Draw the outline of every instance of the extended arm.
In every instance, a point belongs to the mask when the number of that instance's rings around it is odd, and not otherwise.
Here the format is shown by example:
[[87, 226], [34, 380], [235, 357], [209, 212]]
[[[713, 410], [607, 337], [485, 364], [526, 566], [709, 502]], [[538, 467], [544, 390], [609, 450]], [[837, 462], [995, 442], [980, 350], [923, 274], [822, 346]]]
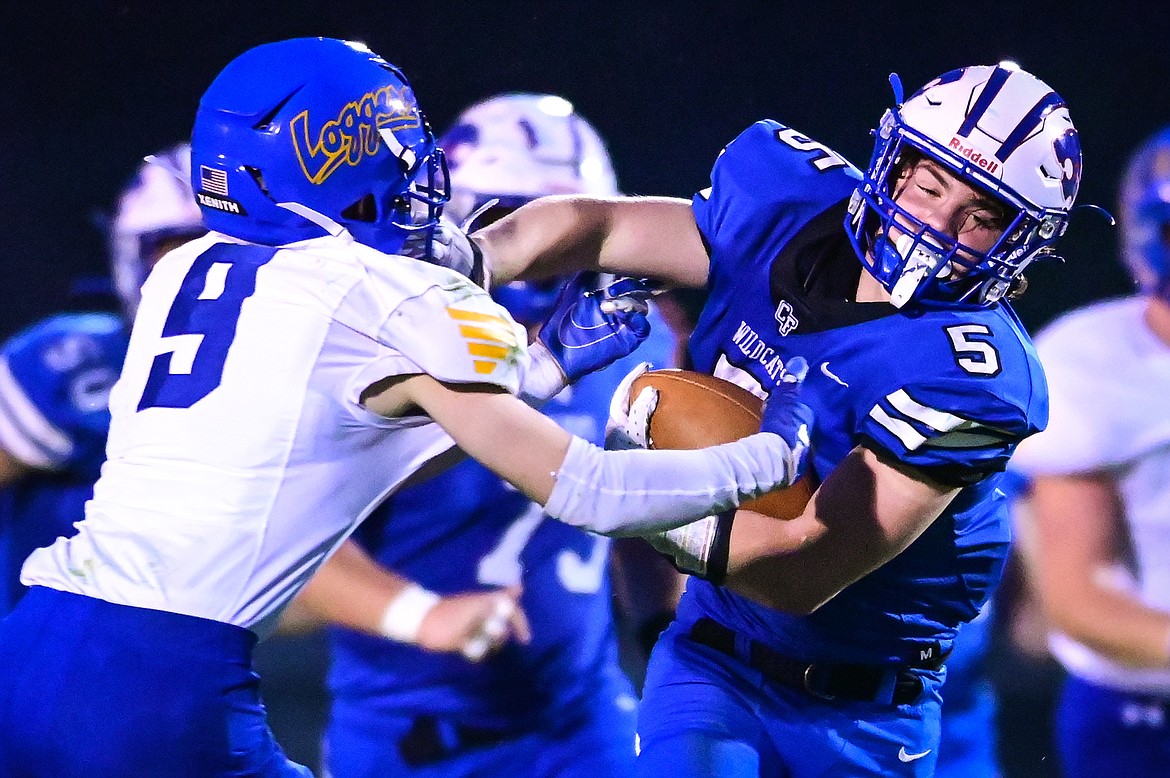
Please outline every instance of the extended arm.
[[1121, 663], [1149, 667], [1170, 666], [1170, 613], [1149, 607], [1110, 580], [1108, 570], [1118, 563], [1125, 541], [1120, 502], [1113, 480], [1103, 472], [1076, 476], [1045, 476], [1035, 479], [1031, 500], [1032, 541], [1025, 548], [1026, 557], [1045, 612], [1053, 624], [1068, 636]]
[[[302, 628], [308, 620], [337, 625], [372, 635], [415, 644], [424, 649], [437, 652], [461, 652], [470, 659], [477, 660], [512, 637], [524, 642], [530, 638], [526, 619], [518, 604], [519, 588], [457, 594], [443, 597], [426, 590], [404, 577], [380, 565], [352, 540], [344, 543], [322, 567], [299, 594], [286, 618]], [[281, 625], [287, 630], [293, 625]]]
[[503, 284], [518, 277], [546, 277], [579, 270], [598, 270], [629, 276], [648, 276], [679, 286], [701, 287], [706, 283], [709, 261], [688, 200], [659, 197], [619, 198], [592, 198], [560, 196], [542, 198], [524, 206], [503, 219], [475, 233], [473, 238], [483, 253], [495, 284]]
[[745, 500], [790, 483], [796, 477], [799, 454], [777, 435], [763, 432], [733, 443], [696, 451], [619, 451], [605, 452], [566, 431], [504, 390], [480, 384], [462, 385], [444, 384], [423, 373], [385, 381], [363, 400], [373, 411], [394, 417], [410, 406], [420, 408], [450, 434], [459, 447], [545, 507], [549, 515], [576, 526], [608, 534], [638, 534], [683, 524], [707, 514], [728, 509]]

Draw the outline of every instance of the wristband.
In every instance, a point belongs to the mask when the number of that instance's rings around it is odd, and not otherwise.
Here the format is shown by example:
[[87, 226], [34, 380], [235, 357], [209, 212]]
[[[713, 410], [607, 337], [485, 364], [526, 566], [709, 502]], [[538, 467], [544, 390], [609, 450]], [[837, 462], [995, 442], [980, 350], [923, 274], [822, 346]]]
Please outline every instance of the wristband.
[[389, 639], [405, 643], [416, 643], [425, 616], [440, 602], [441, 596], [414, 583], [410, 583], [388, 603], [382, 615], [379, 625], [379, 633]]
[[524, 368], [519, 393], [520, 399], [530, 406], [538, 408], [560, 392], [568, 384], [563, 370], [555, 358], [544, 344], [538, 340], [528, 346], [528, 360]]

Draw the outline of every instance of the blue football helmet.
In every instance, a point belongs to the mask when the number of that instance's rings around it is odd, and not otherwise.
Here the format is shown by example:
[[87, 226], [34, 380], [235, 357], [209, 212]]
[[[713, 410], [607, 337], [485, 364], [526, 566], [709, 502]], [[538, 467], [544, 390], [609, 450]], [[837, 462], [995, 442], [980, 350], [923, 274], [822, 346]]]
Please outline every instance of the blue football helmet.
[[170, 248], [206, 233], [200, 209], [190, 188], [190, 148], [187, 143], [181, 143], [146, 158], [127, 187], [120, 194], [109, 232], [109, 254], [115, 289], [129, 318], [133, 319], [141, 296], [141, 287], [154, 264]]
[[1119, 204], [1121, 255], [1136, 284], [1143, 293], [1154, 294], [1170, 302], [1170, 126], [1145, 141], [1132, 155], [1121, 182]]
[[[904, 103], [887, 111], [876, 131], [876, 148], [865, 176], [850, 201], [845, 228], [862, 263], [890, 293], [892, 303], [900, 308], [914, 301], [985, 306], [994, 304], [1010, 290], [1013, 280], [1035, 259], [1054, 255], [1053, 243], [1067, 230], [1069, 213], [1079, 188], [1082, 164], [1080, 143], [1064, 101], [1048, 85], [1008, 62], [993, 66], [975, 66], [949, 72], [927, 84]], [[916, 153], [942, 164], [963, 182], [988, 195], [1005, 207], [1007, 224], [999, 240], [988, 251], [977, 251], [918, 219], [895, 202], [895, 186], [904, 163]], [[901, 103], [901, 86], [893, 76], [897, 103]]]
[[359, 43], [323, 38], [303, 38], [262, 45], [243, 53], [226, 66], [201, 98], [192, 135], [192, 185], [209, 228], [254, 243], [276, 245], [348, 231], [356, 241], [388, 253], [397, 252], [409, 231], [433, 228], [447, 199], [444, 158], [402, 72]]

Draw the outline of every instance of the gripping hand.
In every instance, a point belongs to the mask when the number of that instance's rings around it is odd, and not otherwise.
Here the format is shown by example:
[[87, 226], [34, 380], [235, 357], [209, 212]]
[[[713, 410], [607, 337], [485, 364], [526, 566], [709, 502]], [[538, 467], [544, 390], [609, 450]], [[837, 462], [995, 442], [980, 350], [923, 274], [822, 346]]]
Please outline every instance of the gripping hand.
[[461, 274], [487, 289], [488, 280], [482, 254], [463, 228], [447, 218], [442, 216], [437, 225], [411, 231], [400, 251], [402, 255], [445, 267]]
[[578, 273], [566, 283], [550, 316], [540, 330], [538, 338], [552, 356], [570, 383], [633, 352], [649, 336], [648, 301], [654, 292], [648, 282], [625, 278], [620, 279], [599, 290], [591, 289], [597, 275], [589, 273]]
[[813, 422], [813, 414], [809, 406], [799, 400], [802, 383], [808, 371], [807, 360], [798, 356], [788, 360], [765, 404], [760, 432], [771, 432], [782, 438], [789, 448], [789, 461], [790, 483], [797, 481], [805, 472], [807, 465], [807, 456]]
[[611, 400], [605, 433], [605, 449], [610, 450], [648, 449], [651, 443], [649, 431], [650, 419], [657, 406], [658, 398], [657, 390], [652, 387], [645, 387], [639, 395], [631, 401], [629, 395], [632, 384], [640, 376], [652, 368], [649, 362], [642, 362], [627, 374], [618, 385]]

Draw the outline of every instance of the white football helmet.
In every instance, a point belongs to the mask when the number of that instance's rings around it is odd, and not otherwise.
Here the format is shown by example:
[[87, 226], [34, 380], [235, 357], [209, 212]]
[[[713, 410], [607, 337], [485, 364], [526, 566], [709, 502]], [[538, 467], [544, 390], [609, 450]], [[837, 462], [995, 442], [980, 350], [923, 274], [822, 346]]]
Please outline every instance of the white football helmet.
[[[845, 227], [862, 262], [890, 293], [898, 308], [918, 299], [939, 303], [993, 304], [1009, 291], [1013, 279], [1037, 258], [1053, 254], [1053, 244], [1065, 231], [1081, 178], [1081, 147], [1064, 101], [1048, 85], [1009, 62], [993, 66], [977, 66], [951, 71], [928, 83], [904, 103], [886, 112], [877, 131], [875, 151], [865, 177], [851, 200]], [[894, 187], [907, 147], [942, 164], [964, 182], [997, 198], [1009, 211], [1008, 223], [999, 241], [989, 251], [979, 252], [928, 226], [894, 203]], [[897, 240], [886, 239], [895, 220], [899, 226]], [[901, 86], [893, 76], [897, 103], [901, 103]]]
[[575, 112], [573, 105], [563, 98], [547, 94], [511, 93], [490, 97], [464, 110], [438, 142], [446, 154], [449, 167], [451, 198], [444, 213], [457, 222], [461, 222], [490, 199], [498, 199], [500, 208], [510, 210], [540, 196], [560, 194], [616, 195], [618, 188], [611, 161], [603, 141], [591, 124]]
[[184, 142], [148, 157], [138, 170], [134, 178], [120, 196], [110, 229], [109, 244], [111, 267], [115, 287], [128, 317], [132, 319], [139, 303], [141, 286], [154, 263], [161, 257], [158, 249], [200, 236], [207, 231], [190, 185], [190, 146]]
[[1144, 293], [1155, 294], [1170, 301], [1170, 206], [1170, 127], [1166, 127], [1145, 141], [1132, 155], [1121, 180], [1119, 206], [1121, 256], [1135, 282]]

